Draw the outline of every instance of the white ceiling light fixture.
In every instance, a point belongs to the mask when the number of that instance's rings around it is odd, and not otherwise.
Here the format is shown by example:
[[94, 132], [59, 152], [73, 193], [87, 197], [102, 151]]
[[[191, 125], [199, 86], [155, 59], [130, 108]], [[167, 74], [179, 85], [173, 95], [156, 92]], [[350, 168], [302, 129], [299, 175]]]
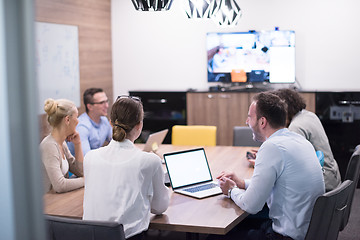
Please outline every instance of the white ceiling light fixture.
[[242, 16], [242, 12], [235, 0], [218, 0], [221, 2], [216, 6], [219, 8], [214, 10], [214, 14], [212, 15], [212, 19], [218, 24], [221, 26], [235, 26], [238, 22], [241, 16]]
[[141, 11], [166, 11], [170, 9], [171, 5], [173, 0], [132, 0], [134, 6], [136, 10]]
[[193, 19], [210, 18], [214, 13], [216, 1], [214, 0], [183, 0], [185, 10], [187, 17]]

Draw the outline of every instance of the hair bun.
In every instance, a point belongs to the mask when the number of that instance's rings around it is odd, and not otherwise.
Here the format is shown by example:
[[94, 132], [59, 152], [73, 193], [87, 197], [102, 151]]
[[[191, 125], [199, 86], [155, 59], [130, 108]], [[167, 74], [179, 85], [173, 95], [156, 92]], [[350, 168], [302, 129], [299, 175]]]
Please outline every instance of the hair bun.
[[56, 101], [54, 99], [50, 98], [46, 100], [45, 101], [44, 108], [45, 112], [49, 115], [51, 115], [55, 113], [58, 105]]

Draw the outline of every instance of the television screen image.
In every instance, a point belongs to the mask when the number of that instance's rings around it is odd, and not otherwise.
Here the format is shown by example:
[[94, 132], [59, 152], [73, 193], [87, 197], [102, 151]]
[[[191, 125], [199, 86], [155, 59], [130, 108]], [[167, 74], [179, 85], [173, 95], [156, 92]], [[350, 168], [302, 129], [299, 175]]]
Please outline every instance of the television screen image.
[[274, 31], [267, 31], [233, 32], [227, 33], [223, 32], [215, 33], [207, 33], [206, 41], [208, 62], [207, 64], [208, 72], [208, 82], [259, 82], [282, 83], [295, 83], [295, 31], [282, 31], [276, 30]]

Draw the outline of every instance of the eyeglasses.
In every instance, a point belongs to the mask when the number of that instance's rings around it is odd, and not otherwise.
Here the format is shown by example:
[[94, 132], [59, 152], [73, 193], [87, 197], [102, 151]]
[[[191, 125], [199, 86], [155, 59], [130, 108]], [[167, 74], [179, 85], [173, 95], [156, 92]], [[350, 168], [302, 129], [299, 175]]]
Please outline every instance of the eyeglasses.
[[96, 104], [103, 105], [110, 102], [109, 101], [108, 99], [100, 102], [97, 102], [89, 103], [93, 105]]
[[137, 101], [141, 102], [141, 98], [136, 96], [121, 95], [117, 97], [116, 101], [117, 101], [122, 98], [129, 98], [134, 100]]

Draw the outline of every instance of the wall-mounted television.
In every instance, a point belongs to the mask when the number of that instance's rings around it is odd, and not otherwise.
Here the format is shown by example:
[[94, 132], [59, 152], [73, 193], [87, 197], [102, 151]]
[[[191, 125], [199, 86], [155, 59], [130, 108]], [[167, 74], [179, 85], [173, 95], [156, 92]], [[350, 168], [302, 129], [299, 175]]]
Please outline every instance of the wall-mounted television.
[[274, 30], [272, 31], [227, 32], [207, 33], [206, 39], [207, 55], [208, 82], [240, 82], [249, 83], [258, 82], [281, 83], [295, 83], [295, 32], [290, 30]]

